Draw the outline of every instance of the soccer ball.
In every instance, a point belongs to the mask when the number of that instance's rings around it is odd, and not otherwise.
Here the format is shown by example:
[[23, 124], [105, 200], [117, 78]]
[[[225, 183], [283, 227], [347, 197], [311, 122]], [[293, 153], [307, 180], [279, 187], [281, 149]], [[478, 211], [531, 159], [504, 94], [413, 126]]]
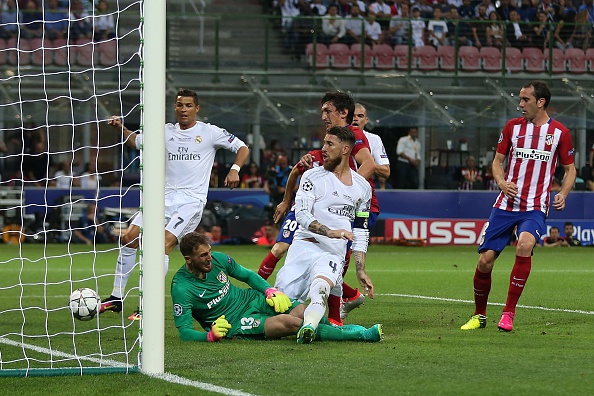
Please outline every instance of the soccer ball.
[[74, 290], [70, 296], [69, 301], [69, 308], [74, 318], [83, 321], [91, 320], [98, 312], [100, 308], [101, 300], [98, 294], [93, 289], [87, 288], [79, 288], [81, 289]]

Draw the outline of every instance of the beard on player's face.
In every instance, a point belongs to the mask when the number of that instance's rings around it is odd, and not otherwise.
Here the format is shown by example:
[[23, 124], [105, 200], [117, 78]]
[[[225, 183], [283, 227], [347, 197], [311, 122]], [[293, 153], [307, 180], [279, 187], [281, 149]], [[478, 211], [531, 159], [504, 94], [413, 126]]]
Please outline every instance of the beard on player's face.
[[324, 162], [323, 165], [325, 169], [329, 171], [333, 171], [341, 162], [341, 157], [331, 158], [326, 155], [324, 158]]

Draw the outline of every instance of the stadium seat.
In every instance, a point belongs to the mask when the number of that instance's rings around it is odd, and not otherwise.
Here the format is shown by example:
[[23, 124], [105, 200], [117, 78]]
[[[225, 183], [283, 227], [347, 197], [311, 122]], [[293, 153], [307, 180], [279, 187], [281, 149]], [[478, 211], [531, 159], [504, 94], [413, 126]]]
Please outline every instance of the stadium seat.
[[393, 48], [389, 45], [385, 44], [377, 44], [372, 47], [372, 55], [376, 68], [384, 70], [394, 69], [395, 65], [395, 59], [394, 52]]
[[565, 51], [565, 56], [567, 68], [570, 73], [583, 73], [587, 72], [588, 65], [585, 52], [579, 48], [567, 48]]
[[502, 55], [499, 49], [495, 47], [486, 46], [488, 47], [481, 47], [480, 52], [480, 56], [482, 63], [482, 70], [489, 72], [501, 72], [502, 68]]
[[[409, 47], [406, 45], [398, 45], [394, 47], [394, 53], [396, 64], [397, 69], [408, 70], [409, 56]], [[411, 68], [414, 69], [415, 67], [414, 62], [411, 62]]]
[[[353, 67], [359, 69], [361, 68], [361, 58], [362, 48], [361, 44], [353, 44], [350, 48], [350, 54], [352, 61]], [[370, 45], [365, 44], [364, 48], [364, 68], [369, 69], [373, 67], [373, 62], [372, 49]]]
[[350, 49], [348, 45], [339, 43], [334, 43], [329, 45], [329, 54], [332, 60], [332, 68], [344, 69], [352, 67], [351, 60]]
[[523, 56], [521, 50], [517, 48], [513, 47], [508, 47], [504, 49], [506, 54], [505, 57], [505, 65], [507, 73], [514, 73], [523, 71]]
[[47, 39], [42, 40], [41, 38], [35, 38], [30, 40], [32, 53], [31, 58], [31, 63], [38, 66], [45, 65], [50, 65], [53, 61], [53, 52], [51, 48], [52, 44], [51, 40]]
[[417, 65], [419, 70], [428, 71], [432, 71], [437, 70], [438, 66], [438, 61], [436, 48], [432, 46], [421, 46], [414, 49], [413, 55], [414, 59], [417, 59]]
[[476, 71], [480, 70], [480, 56], [479, 51], [476, 47], [470, 46], [461, 46], [458, 53], [460, 69], [466, 71]]
[[[566, 72], [566, 69], [565, 56], [562, 50], [558, 48], [553, 48], [552, 51], [552, 64], [551, 69], [552, 73], [562, 73]], [[550, 60], [548, 64], [551, 64]]]
[[438, 64], [440, 69], [446, 71], [454, 71], [456, 67], [455, 56], [455, 46], [439, 46], [437, 49]]
[[[56, 39], [52, 41], [52, 46], [54, 54], [53, 61], [55, 65], [62, 66], [66, 66], [70, 63], [75, 63], [75, 53], [72, 48], [67, 45], [67, 39]], [[71, 58], [69, 60], [69, 53]]]
[[117, 63], [118, 51], [118, 46], [116, 40], [110, 40], [102, 42], [98, 45], [99, 59], [99, 63], [104, 66], [112, 66]]
[[525, 67], [525, 72], [537, 73], [541, 73], [545, 71], [545, 60], [546, 58], [541, 49], [532, 47], [525, 47], [522, 51]]
[[17, 65], [18, 62], [22, 66], [30, 64], [31, 56], [32, 49], [30, 40], [24, 39], [18, 41], [19, 45], [17, 50], [17, 38], [11, 38], [7, 40], [6, 45], [10, 49], [6, 51], [7, 63], [11, 65]]
[[0, 39], [0, 65], [5, 65], [7, 62], [7, 52], [8, 54], [7, 44], [6, 40], [2, 39]]
[[[328, 48], [325, 44], [320, 43], [316, 43], [316, 54], [315, 61], [316, 63], [315, 68], [326, 68], [330, 66], [330, 61], [329, 57]], [[306, 58], [307, 64], [311, 67], [313, 67], [313, 47], [314, 49], [313, 43], [308, 43], [306, 47]]]
[[94, 59], [94, 48], [95, 46], [91, 40], [87, 39], [79, 39], [76, 43], [76, 55], [77, 63], [82, 66], [93, 66], [93, 62], [97, 63], [97, 59]]
[[586, 58], [588, 66], [590, 73], [594, 73], [594, 48], [588, 48], [586, 51]]

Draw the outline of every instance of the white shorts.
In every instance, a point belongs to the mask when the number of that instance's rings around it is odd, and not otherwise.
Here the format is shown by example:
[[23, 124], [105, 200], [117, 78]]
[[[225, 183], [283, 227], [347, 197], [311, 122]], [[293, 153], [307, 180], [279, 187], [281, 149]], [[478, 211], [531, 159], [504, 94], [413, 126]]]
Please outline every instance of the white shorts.
[[344, 263], [344, 258], [321, 249], [320, 244], [302, 240], [294, 240], [288, 251], [284, 265], [279, 271], [276, 278], [275, 287], [284, 293], [290, 298], [299, 300], [305, 302], [308, 296], [310, 286], [314, 278], [320, 276], [330, 279], [333, 283], [335, 288], [340, 288], [342, 284], [342, 275]]
[[[188, 198], [183, 195], [175, 197], [166, 196], [165, 203], [165, 229], [175, 235], [179, 243], [183, 236], [195, 230], [198, 226], [201, 220], [205, 204], [203, 201], [197, 199], [187, 202]], [[142, 228], [143, 220], [143, 216], [141, 211], [132, 219], [131, 224]]]

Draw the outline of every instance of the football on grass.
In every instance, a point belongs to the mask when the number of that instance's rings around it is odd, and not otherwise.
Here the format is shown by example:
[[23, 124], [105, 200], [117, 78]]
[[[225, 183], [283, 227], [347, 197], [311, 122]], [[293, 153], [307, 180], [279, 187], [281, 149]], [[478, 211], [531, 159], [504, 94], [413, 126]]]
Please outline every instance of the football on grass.
[[84, 321], [90, 320], [99, 312], [101, 301], [99, 296], [93, 289], [87, 288], [80, 288], [72, 292], [69, 299], [69, 308], [72, 314], [76, 319]]

